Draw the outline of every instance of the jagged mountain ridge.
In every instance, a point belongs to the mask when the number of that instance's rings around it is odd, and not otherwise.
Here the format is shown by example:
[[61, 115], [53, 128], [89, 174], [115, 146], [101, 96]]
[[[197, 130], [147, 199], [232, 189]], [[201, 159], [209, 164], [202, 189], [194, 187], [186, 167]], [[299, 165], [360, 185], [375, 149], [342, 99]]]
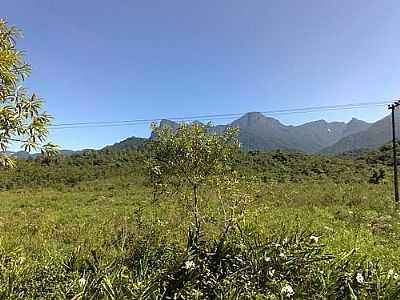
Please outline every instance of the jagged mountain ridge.
[[[283, 149], [298, 150], [311, 153], [321, 152], [324, 148], [333, 145], [347, 135], [357, 133], [367, 129], [370, 125], [369, 123], [359, 120], [353, 118], [350, 122], [328, 122], [321, 120], [306, 123], [298, 126], [286, 125], [282, 124], [279, 120], [269, 117], [257, 112], [251, 112], [244, 115], [240, 118], [227, 125], [218, 125], [210, 129], [211, 132], [222, 132], [229, 127], [240, 127], [239, 139], [243, 148], [251, 150], [264, 150]], [[168, 120], [161, 120], [160, 127], [168, 126], [172, 128], [176, 128], [178, 123]]]
[[[337, 154], [354, 150], [359, 149], [372, 149], [377, 148], [385, 144], [392, 139], [392, 125], [391, 114], [374, 123], [366, 129], [361, 131], [355, 132], [342, 138], [334, 144], [322, 150], [322, 152], [328, 154]], [[400, 113], [396, 111], [395, 115], [397, 138], [400, 131]]]

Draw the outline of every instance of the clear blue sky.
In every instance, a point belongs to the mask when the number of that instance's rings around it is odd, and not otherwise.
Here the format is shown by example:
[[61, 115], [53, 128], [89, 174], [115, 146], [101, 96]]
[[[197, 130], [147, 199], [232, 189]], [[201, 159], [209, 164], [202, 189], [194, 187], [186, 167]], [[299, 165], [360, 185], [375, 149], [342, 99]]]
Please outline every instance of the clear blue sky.
[[[236, 0], [148, 0], [144, 1], [126, 0], [103, 1], [99, 0], [13, 0], [1, 2], [0, 15], [24, 31], [24, 39], [19, 41], [19, 48], [26, 50], [27, 61], [33, 65], [33, 75], [26, 84], [31, 91], [36, 91], [46, 102], [46, 108], [55, 118], [54, 123], [115, 120], [270, 110], [390, 99], [400, 96], [400, 5], [398, 0], [338, 0], [334, 1], [302, 0], [269, 1], [265, 0], [240, 1]], [[147, 124], [142, 126], [61, 130], [52, 132], [52, 140], [65, 149], [98, 148], [130, 136], [146, 136], [150, 133]], [[385, 107], [341, 112], [332, 112], [282, 116], [277, 117], [285, 124], [296, 124], [321, 118], [347, 121], [353, 116], [369, 121], [373, 121], [385, 116]]]

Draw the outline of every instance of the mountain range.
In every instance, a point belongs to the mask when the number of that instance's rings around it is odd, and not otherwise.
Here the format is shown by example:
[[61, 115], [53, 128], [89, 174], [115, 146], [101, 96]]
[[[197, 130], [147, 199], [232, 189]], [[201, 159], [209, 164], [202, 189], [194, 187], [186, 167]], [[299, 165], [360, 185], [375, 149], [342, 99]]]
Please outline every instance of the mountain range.
[[[229, 127], [237, 127], [240, 129], [239, 138], [242, 148], [250, 150], [266, 150], [281, 149], [298, 150], [310, 153], [315, 153], [323, 151], [326, 148], [333, 145], [338, 142], [343, 138], [367, 129], [371, 124], [353, 118], [349, 123], [341, 122], [327, 122], [323, 120], [314, 121], [297, 126], [285, 125], [276, 119], [264, 116], [261, 112], [251, 112], [244, 115], [240, 118], [227, 125], [218, 125], [210, 128], [210, 132], [219, 133], [224, 131]], [[175, 129], [179, 124], [169, 120], [162, 120], [160, 123], [161, 128], [167, 126]]]
[[298, 150], [311, 153], [321, 152], [324, 148], [335, 144], [347, 135], [360, 132], [368, 128], [371, 125], [361, 120], [353, 119], [348, 123], [340, 122], [327, 122], [323, 120], [314, 121], [297, 126], [287, 126], [275, 119], [267, 117], [260, 113], [248, 113], [239, 119], [231, 123], [229, 126], [240, 127], [239, 139], [243, 148], [248, 149], [263, 149], [261, 150], [283, 149]]
[[[340, 140], [334, 144], [324, 149], [323, 149], [322, 153], [326, 153], [328, 154], [332, 153], [336, 154], [360, 149], [374, 149], [379, 147], [383, 145], [392, 139], [392, 123], [391, 114], [385, 117], [372, 124], [365, 130], [360, 131], [349, 135], [344, 137]], [[395, 114], [395, 121], [396, 125], [395, 128], [397, 133], [396, 138], [400, 132], [400, 115], [397, 111]]]
[[[370, 123], [354, 118], [347, 122], [328, 122], [324, 120], [319, 120], [310, 122], [296, 126], [283, 124], [278, 120], [264, 115], [258, 112], [251, 112], [244, 115], [238, 119], [228, 124], [214, 126], [210, 128], [210, 132], [221, 133], [229, 127], [240, 127], [239, 140], [243, 149], [256, 150], [264, 150], [283, 149], [303, 151], [309, 153], [336, 154], [359, 149], [371, 149], [379, 147], [391, 140], [392, 135], [391, 126], [391, 116], [388, 116], [374, 123]], [[115, 149], [138, 148], [144, 142], [144, 138], [138, 138], [132, 137], [111, 146], [107, 146], [106, 149]], [[160, 122], [161, 127], [169, 126], [174, 129], [178, 126], [178, 123], [165, 119]], [[400, 133], [400, 115], [396, 112], [396, 129]]]
[[[237, 127], [240, 129], [239, 138], [242, 148], [250, 150], [270, 150], [279, 149], [296, 150], [310, 153], [337, 154], [362, 149], [373, 149], [381, 146], [390, 141], [392, 137], [391, 122], [390, 114], [374, 123], [370, 123], [354, 118], [347, 122], [328, 122], [324, 120], [318, 120], [295, 126], [282, 124], [279, 120], [266, 116], [258, 112], [249, 112], [238, 119], [226, 125], [218, 125], [210, 127], [210, 132], [217, 133], [222, 133], [229, 127]], [[101, 150], [141, 149], [148, 138], [130, 137], [122, 141], [105, 147]], [[174, 129], [178, 127], [179, 123], [165, 119], [160, 122], [161, 127], [167, 126]], [[395, 112], [396, 130], [400, 134], [400, 114]], [[18, 158], [26, 158], [30, 156], [26, 151], [12, 153]], [[70, 155], [80, 153], [83, 151], [62, 150], [62, 155]], [[153, 135], [149, 137], [152, 139]]]

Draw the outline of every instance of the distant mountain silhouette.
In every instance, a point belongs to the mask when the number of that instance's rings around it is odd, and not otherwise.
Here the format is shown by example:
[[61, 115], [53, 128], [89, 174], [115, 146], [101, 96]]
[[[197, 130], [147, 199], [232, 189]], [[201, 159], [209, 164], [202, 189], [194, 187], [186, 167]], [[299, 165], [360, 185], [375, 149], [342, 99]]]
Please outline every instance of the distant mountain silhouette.
[[[383, 145], [392, 139], [392, 134], [391, 115], [389, 115], [384, 118], [374, 123], [367, 128], [363, 130], [355, 132], [344, 137], [338, 141], [334, 144], [322, 150], [322, 153], [333, 154], [337, 154], [354, 150], [361, 149], [372, 149], [377, 148]], [[400, 134], [400, 115], [397, 111], [395, 114], [396, 128], [397, 133]]]
[[[362, 149], [372, 149], [380, 147], [392, 139], [390, 115], [372, 124], [353, 118], [348, 123], [342, 122], [328, 122], [324, 120], [319, 120], [310, 122], [296, 126], [282, 124], [279, 120], [266, 116], [258, 112], [249, 112], [238, 119], [226, 125], [218, 125], [210, 127], [210, 132], [217, 133], [222, 133], [229, 127], [239, 127], [240, 131], [239, 138], [242, 148], [250, 150], [272, 150], [277, 149], [298, 150], [310, 153], [337, 154]], [[105, 147], [101, 150], [142, 149], [145, 143], [148, 139], [136, 137], [129, 137], [127, 139]], [[30, 154], [24, 151], [9, 152], [16, 157], [24, 159], [37, 156], [39, 154]], [[175, 130], [179, 123], [165, 119], [160, 122], [161, 127], [170, 127]], [[62, 150], [61, 155], [70, 155], [82, 153], [87, 150], [76, 151], [66, 150]], [[396, 112], [396, 130], [400, 136], [400, 113]], [[153, 133], [150, 138], [154, 138]]]
[[[284, 125], [279, 120], [265, 116], [261, 113], [255, 112], [250, 112], [229, 124], [225, 125], [218, 125], [210, 128], [210, 132], [221, 133], [229, 127], [240, 127], [239, 141], [244, 149], [255, 150], [270, 150], [279, 149], [298, 150], [310, 153], [337, 154], [360, 149], [372, 149], [377, 148], [387, 143], [392, 138], [391, 123], [391, 116], [389, 115], [382, 119], [372, 124], [353, 118], [348, 123], [342, 122], [327, 122], [323, 120], [312, 121], [298, 126]], [[113, 145], [105, 147], [104, 149], [136, 149], [142, 147], [146, 139], [142, 138], [132, 137]], [[174, 129], [178, 126], [178, 123], [170, 120], [162, 120], [159, 125], [163, 127], [168, 126]], [[399, 137], [400, 135], [400, 113], [396, 112], [396, 129]]]
[[[240, 118], [227, 125], [218, 125], [210, 128], [210, 132], [221, 133], [229, 127], [240, 127], [239, 140], [243, 148], [251, 150], [252, 149], [263, 150], [284, 149], [299, 150], [311, 153], [316, 153], [334, 144], [347, 135], [357, 133], [368, 128], [371, 125], [361, 120], [353, 119], [348, 123], [342, 122], [327, 122], [323, 120], [315, 121], [297, 126], [286, 126], [276, 119], [264, 116], [261, 112], [251, 112], [244, 115]], [[137, 138], [133, 138], [131, 146], [131, 138], [115, 145], [114, 149], [136, 147], [134, 144], [141, 141]], [[164, 119], [160, 123], [161, 127], [170, 127], [173, 129], [177, 128], [178, 123], [173, 121]], [[155, 138], [152, 134], [150, 138]]]
[[145, 141], [149, 140], [145, 138], [134, 137], [130, 137], [120, 142], [105, 147], [101, 150], [116, 150], [135, 149], [142, 149], [144, 146]]
[[[244, 148], [251, 149], [261, 149], [265, 150], [280, 149], [291, 149], [314, 153], [319, 151], [328, 146], [333, 144], [343, 137], [345, 133], [349, 130], [348, 127], [351, 122], [347, 124], [343, 122], [327, 122], [323, 120], [314, 121], [297, 126], [288, 126], [284, 125], [274, 118], [267, 117], [260, 113], [248, 113], [230, 125], [240, 127], [240, 134], [239, 138]], [[364, 122], [364, 126], [360, 126], [359, 130], [365, 129], [369, 124]]]

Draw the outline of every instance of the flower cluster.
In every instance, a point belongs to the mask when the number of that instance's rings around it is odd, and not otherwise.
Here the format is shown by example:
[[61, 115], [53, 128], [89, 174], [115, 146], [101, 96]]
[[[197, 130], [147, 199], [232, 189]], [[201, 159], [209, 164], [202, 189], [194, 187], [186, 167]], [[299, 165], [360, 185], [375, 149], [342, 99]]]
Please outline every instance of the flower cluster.
[[294, 294], [294, 292], [293, 288], [289, 285], [286, 285], [282, 287], [281, 292], [281, 296], [285, 298], [292, 298]]

